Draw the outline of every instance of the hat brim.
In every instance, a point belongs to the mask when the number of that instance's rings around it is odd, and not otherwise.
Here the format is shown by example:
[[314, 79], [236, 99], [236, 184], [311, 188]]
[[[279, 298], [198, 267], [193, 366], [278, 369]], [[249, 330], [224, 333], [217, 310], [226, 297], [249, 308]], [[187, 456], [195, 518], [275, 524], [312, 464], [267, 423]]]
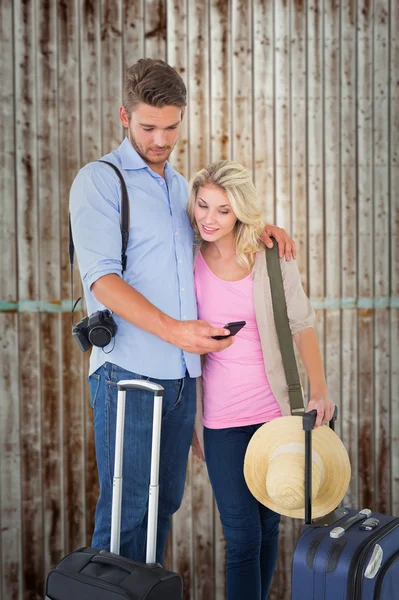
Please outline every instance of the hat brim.
[[[268, 470], [269, 458], [277, 448], [286, 443], [298, 443], [304, 446], [305, 436], [302, 426], [302, 419], [295, 416], [279, 417], [259, 428], [251, 439], [246, 452], [244, 464], [244, 474], [247, 485], [254, 497], [262, 504], [279, 514], [294, 518], [304, 519], [305, 514], [304, 507], [295, 509], [288, 509], [276, 503], [269, 495], [266, 488], [266, 478]], [[312, 433], [312, 449], [319, 454], [324, 466], [324, 477], [316, 497], [312, 503], [312, 518], [319, 518], [336, 509], [342, 500], [348, 488], [351, 475], [350, 461], [344, 445], [338, 436], [328, 427], [322, 426], [315, 429]]]

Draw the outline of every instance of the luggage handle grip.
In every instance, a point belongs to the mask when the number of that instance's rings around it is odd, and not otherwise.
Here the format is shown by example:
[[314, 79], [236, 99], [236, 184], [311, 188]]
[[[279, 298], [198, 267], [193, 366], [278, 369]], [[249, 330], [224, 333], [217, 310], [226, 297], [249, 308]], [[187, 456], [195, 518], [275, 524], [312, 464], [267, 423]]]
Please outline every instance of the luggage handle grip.
[[153, 391], [155, 396], [162, 396], [164, 388], [160, 385], [147, 380], [122, 380], [117, 383], [118, 391], [124, 391], [136, 389], [146, 391]]
[[113, 561], [118, 560], [118, 567], [120, 570], [130, 574], [129, 566], [131, 567], [131, 560], [125, 565], [123, 561], [123, 557], [110, 553], [106, 555], [104, 551], [100, 551], [100, 553], [92, 557], [90, 562], [93, 563], [109, 564], [110, 560]]
[[[302, 417], [303, 421], [303, 429], [305, 433], [305, 524], [310, 525], [312, 522], [312, 465], [312, 444], [311, 437], [313, 428], [314, 429], [317, 417], [317, 411], [315, 410], [304, 413]], [[333, 416], [329, 423], [329, 426], [334, 432], [335, 428], [335, 422], [337, 418], [338, 410], [337, 406], [335, 406]]]
[[160, 385], [147, 380], [123, 380], [117, 383], [118, 391], [115, 448], [114, 477], [113, 483], [110, 552], [119, 555], [120, 549], [121, 516], [122, 500], [122, 484], [123, 480], [122, 473], [126, 395], [126, 390], [140, 390], [153, 392], [154, 396], [153, 424], [152, 431], [151, 456], [151, 467], [149, 493], [146, 559], [147, 564], [152, 564], [156, 562], [156, 551], [159, 481], [159, 464], [163, 392], [164, 388]]
[[[310, 431], [314, 429], [317, 417], [317, 412], [314, 408], [314, 410], [307, 412], [303, 413], [303, 431]], [[334, 430], [335, 424], [336, 419], [337, 421], [337, 415], [338, 409], [336, 405], [334, 411], [332, 418], [329, 423], [330, 428]]]

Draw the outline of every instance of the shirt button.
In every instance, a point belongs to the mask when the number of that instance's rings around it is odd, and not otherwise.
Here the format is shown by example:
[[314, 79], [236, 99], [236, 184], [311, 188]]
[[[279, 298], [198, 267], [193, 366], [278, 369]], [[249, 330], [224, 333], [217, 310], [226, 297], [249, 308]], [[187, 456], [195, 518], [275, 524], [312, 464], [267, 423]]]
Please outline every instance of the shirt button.
[[162, 180], [160, 180], [159, 183], [159, 185], [162, 185], [160, 186], [164, 185], [164, 181]]
[[174, 234], [177, 236], [180, 234], [177, 232]]
[[184, 292], [184, 288], [181, 288], [181, 292]]
[[186, 320], [186, 316], [182, 316], [184, 317], [181, 319]]
[[180, 259], [179, 262], [178, 260], [179, 264], [182, 264], [182, 261]]

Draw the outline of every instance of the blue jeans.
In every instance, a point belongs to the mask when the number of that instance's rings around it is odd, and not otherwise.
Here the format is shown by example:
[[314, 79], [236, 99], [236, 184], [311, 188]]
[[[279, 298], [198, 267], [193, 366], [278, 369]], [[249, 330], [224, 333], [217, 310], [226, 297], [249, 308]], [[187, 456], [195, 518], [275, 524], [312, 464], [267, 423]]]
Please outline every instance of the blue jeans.
[[227, 553], [226, 571], [228, 600], [263, 600], [267, 598], [277, 558], [280, 515], [262, 505], [253, 497], [246, 484], [243, 471], [245, 453], [250, 439], [261, 425], [252, 425], [232, 428], [220, 429], [204, 428], [204, 445], [207, 468], [219, 511], [226, 539]]
[[[141, 562], [145, 560], [146, 531], [149, 488], [153, 406], [153, 393], [144, 391], [128, 390], [126, 398], [125, 433], [124, 442], [121, 535], [120, 554]], [[192, 437], [196, 407], [195, 390], [195, 380], [186, 375], [182, 380], [151, 380], [164, 386], [159, 477], [159, 509], [156, 560], [162, 564], [172, 514], [178, 510], [183, 497], [187, 463]], [[95, 527], [92, 544], [94, 548], [109, 550], [110, 544], [111, 512], [114, 464], [117, 396], [117, 381], [149, 378], [126, 370], [107, 362], [89, 377], [91, 396], [91, 404], [94, 410], [94, 432], [100, 491], [95, 514]]]

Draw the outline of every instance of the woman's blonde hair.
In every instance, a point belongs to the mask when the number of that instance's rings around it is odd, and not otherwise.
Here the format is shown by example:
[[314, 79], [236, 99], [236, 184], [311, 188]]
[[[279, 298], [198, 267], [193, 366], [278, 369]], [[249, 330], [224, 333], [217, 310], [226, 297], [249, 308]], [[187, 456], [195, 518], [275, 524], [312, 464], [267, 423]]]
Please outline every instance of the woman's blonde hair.
[[192, 179], [189, 186], [190, 192], [187, 210], [191, 225], [195, 232], [197, 242], [202, 244], [200, 233], [194, 217], [195, 205], [200, 187], [209, 186], [217, 187], [227, 195], [233, 211], [237, 218], [234, 232], [235, 236], [237, 259], [238, 263], [247, 268], [252, 269], [255, 259], [256, 252], [260, 249], [261, 245], [260, 235], [265, 227], [257, 200], [256, 189], [246, 168], [240, 164], [230, 161], [218, 161], [211, 164], [199, 171]]

